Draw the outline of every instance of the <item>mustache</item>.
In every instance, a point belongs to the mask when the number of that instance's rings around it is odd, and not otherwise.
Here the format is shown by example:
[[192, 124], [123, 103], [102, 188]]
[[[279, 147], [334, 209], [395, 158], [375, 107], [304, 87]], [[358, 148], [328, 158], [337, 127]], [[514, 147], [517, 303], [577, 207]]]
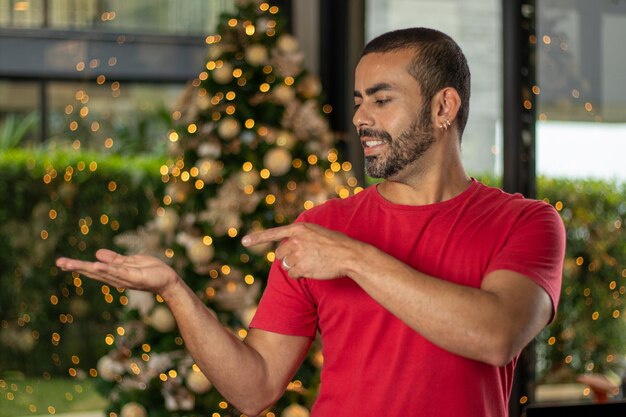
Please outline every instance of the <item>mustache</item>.
[[380, 139], [385, 141], [389, 143], [393, 140], [391, 136], [388, 132], [384, 131], [375, 130], [373, 129], [365, 128], [358, 131], [358, 134], [360, 138], [367, 137]]

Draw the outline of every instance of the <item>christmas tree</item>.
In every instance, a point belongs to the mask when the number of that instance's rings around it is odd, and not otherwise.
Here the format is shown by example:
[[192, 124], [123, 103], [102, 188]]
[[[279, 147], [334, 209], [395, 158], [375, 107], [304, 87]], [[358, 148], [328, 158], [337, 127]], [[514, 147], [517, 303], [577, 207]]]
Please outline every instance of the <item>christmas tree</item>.
[[[186, 90], [172, 116], [173, 126], [169, 133], [169, 160], [159, 170], [167, 189], [156, 210], [155, 218], [139, 230], [118, 236], [117, 243], [129, 253], [145, 253], [160, 257], [172, 265], [227, 328], [243, 340], [264, 286], [270, 265], [274, 258], [273, 247], [243, 248], [239, 239], [248, 232], [288, 224], [300, 213], [330, 198], [349, 196], [359, 190], [349, 162], [340, 163], [339, 151], [333, 148], [334, 138], [324, 114], [331, 111], [330, 106], [322, 106], [320, 81], [303, 68], [303, 55], [295, 38], [286, 32], [277, 7], [262, 1], [236, 1], [236, 10], [230, 15], [222, 15], [216, 35], [207, 36], [208, 56], [205, 68]], [[242, 415], [214, 389], [186, 351], [172, 315], [159, 296], [129, 290], [119, 293], [119, 300], [125, 306], [120, 324], [104, 339], [112, 349], [98, 361], [97, 376], [101, 390], [110, 401], [107, 412], [112, 416], [131, 417], [184, 416], [238, 416]], [[309, 356], [288, 388], [286, 393], [266, 416], [306, 416], [317, 391], [319, 369], [323, 361], [318, 344], [314, 343]]]

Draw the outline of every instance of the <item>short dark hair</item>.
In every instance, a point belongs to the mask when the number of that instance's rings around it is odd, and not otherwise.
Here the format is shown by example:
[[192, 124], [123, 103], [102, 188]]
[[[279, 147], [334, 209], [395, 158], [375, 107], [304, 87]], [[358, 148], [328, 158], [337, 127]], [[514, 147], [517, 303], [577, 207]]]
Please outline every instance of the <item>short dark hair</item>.
[[396, 51], [402, 49], [414, 49], [416, 53], [407, 70], [419, 83], [425, 103], [430, 103], [436, 93], [446, 87], [452, 87], [456, 89], [461, 99], [461, 104], [457, 116], [459, 133], [462, 134], [468, 119], [471, 82], [469, 69], [466, 58], [457, 43], [449, 36], [437, 30], [418, 27], [397, 30], [385, 33], [368, 42], [362, 52], [361, 57], [371, 53], [383, 53]]

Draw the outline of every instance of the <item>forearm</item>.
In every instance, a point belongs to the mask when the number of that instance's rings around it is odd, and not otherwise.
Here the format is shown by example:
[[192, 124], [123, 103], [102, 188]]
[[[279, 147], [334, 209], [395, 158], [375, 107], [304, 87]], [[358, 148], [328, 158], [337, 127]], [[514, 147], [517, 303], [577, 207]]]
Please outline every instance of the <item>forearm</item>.
[[359, 256], [348, 256], [348, 275], [371, 296], [398, 318], [432, 342], [449, 351], [469, 358], [496, 365], [502, 365], [506, 363], [533, 338], [536, 325], [527, 328], [523, 327], [526, 322], [534, 323], [542, 318], [527, 318], [522, 316], [526, 311], [498, 293], [479, 288], [473, 288], [459, 285], [424, 274], [368, 245], [358, 243], [357, 250], [351, 253]]
[[264, 358], [254, 349], [230, 333], [181, 279], [171, 288], [161, 294], [175, 317], [186, 346], [199, 367], [220, 393], [241, 411], [252, 414], [257, 410], [261, 410], [271, 403], [280, 393], [270, 381]]
[[445, 277], [431, 277], [416, 270], [370, 245], [350, 238], [343, 234], [315, 224], [297, 223], [246, 236], [243, 242], [247, 246], [274, 241], [281, 241], [276, 253], [290, 277], [324, 280], [348, 276], [364, 289], [371, 297], [409, 326], [435, 344], [451, 352], [473, 359], [496, 365], [504, 365], [522, 349], [547, 323], [552, 312], [551, 300], [545, 291], [525, 276], [512, 271], [501, 270], [492, 272], [481, 278], [481, 288], [474, 288], [449, 282]]

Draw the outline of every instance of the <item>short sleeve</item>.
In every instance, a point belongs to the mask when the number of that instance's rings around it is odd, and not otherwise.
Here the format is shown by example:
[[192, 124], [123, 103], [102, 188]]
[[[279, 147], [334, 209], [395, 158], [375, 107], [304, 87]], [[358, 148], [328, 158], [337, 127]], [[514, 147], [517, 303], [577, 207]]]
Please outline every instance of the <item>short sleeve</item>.
[[[498, 270], [511, 270], [522, 274], [528, 277], [544, 289], [551, 298], [553, 306], [553, 318], [556, 311], [560, 296], [565, 248], [565, 229], [561, 218], [553, 207], [543, 202], [533, 201], [532, 205], [521, 208], [522, 212], [501, 250], [490, 262], [487, 273]], [[524, 200], [516, 200], [520, 202]]]
[[317, 329], [318, 318], [317, 313], [317, 304], [309, 291], [306, 278], [302, 279], [294, 279], [288, 276], [280, 266], [280, 261], [276, 260], [270, 270], [267, 286], [262, 296], [256, 313], [249, 327], [289, 335], [315, 337]]

